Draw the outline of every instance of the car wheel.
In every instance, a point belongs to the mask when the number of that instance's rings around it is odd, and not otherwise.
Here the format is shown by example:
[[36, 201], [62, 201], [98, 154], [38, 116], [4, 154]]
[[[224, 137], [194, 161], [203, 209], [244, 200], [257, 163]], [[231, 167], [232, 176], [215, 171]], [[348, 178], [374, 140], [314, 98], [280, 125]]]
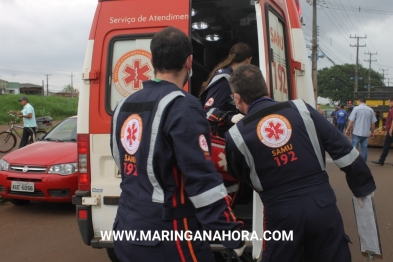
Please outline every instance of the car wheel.
[[10, 199], [10, 201], [12, 204], [20, 206], [21, 205], [28, 205], [30, 202], [30, 200], [13, 199], [12, 199]]
[[120, 262], [117, 258], [114, 251], [114, 248], [106, 248], [107, 254], [110, 260], [110, 261], [115, 262]]

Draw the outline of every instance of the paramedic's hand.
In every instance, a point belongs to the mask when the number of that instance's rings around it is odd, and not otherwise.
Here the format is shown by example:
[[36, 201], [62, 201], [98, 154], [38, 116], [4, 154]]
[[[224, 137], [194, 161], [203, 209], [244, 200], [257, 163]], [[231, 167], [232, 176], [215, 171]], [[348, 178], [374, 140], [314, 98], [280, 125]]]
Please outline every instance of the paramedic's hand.
[[389, 130], [389, 136], [391, 136], [392, 138], [393, 134], [392, 136], [393, 130]]
[[241, 120], [244, 116], [244, 115], [240, 113], [235, 115], [231, 118], [231, 122], [235, 124]]
[[246, 245], [245, 244], [241, 247], [236, 249], [234, 249], [234, 252], [238, 255], [236, 256], [241, 257], [245, 249]]
[[[363, 198], [365, 197], [358, 197], [357, 199], [359, 204], [362, 209], [364, 205], [364, 201]], [[372, 194], [368, 194], [372, 197], [374, 196], [374, 192], [370, 193]]]

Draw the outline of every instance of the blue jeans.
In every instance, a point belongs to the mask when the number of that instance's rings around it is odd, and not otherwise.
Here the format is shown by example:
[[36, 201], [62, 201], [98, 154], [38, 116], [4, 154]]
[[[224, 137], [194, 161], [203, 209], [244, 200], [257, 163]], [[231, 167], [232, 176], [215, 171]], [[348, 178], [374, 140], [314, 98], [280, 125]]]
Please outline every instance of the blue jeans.
[[361, 145], [361, 155], [366, 162], [367, 160], [367, 153], [368, 137], [357, 136], [357, 135], [352, 134], [352, 144], [357, 150], [358, 148], [359, 142]]
[[345, 123], [340, 123], [342, 124], [337, 124], [337, 128], [339, 129], [341, 133], [343, 133], [345, 125]]

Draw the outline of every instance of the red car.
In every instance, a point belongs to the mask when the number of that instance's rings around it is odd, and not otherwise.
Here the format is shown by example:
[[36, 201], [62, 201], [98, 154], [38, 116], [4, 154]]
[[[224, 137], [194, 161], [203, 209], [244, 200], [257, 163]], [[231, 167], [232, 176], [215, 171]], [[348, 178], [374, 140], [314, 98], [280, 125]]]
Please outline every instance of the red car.
[[65, 120], [59, 124], [39, 141], [12, 152], [0, 159], [0, 196], [10, 199], [13, 204], [20, 205], [28, 204], [31, 201], [62, 202], [71, 202], [72, 197], [77, 189], [78, 183], [77, 145], [76, 140], [77, 136], [76, 131], [77, 121], [77, 117], [72, 117]]

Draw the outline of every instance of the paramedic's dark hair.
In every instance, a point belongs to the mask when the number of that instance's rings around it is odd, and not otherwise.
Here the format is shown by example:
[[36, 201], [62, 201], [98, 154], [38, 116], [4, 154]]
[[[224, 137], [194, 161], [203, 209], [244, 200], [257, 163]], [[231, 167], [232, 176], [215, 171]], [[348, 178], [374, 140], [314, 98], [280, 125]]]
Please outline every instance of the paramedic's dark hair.
[[268, 89], [264, 78], [259, 68], [251, 64], [247, 64], [239, 67], [235, 70], [229, 80], [230, 87], [233, 93], [238, 93], [246, 104], [250, 105], [255, 101], [263, 97], [264, 96], [268, 96]]
[[202, 84], [200, 94], [202, 94], [212, 79], [217, 70], [218, 70], [231, 65], [234, 63], [239, 63], [253, 56], [253, 51], [251, 47], [247, 44], [242, 42], [240, 42], [234, 45], [233, 45], [231, 49], [227, 58], [216, 66], [211, 72], [207, 80]]
[[186, 61], [187, 57], [192, 54], [192, 46], [191, 42], [189, 38], [185, 33], [178, 29], [173, 27], [169, 27], [155, 34], [151, 42], [150, 47], [152, 54], [152, 63], [155, 71], [162, 72], [172, 71], [173, 72], [179, 72], [183, 67]]

